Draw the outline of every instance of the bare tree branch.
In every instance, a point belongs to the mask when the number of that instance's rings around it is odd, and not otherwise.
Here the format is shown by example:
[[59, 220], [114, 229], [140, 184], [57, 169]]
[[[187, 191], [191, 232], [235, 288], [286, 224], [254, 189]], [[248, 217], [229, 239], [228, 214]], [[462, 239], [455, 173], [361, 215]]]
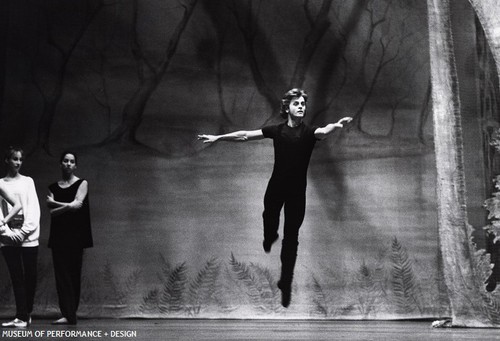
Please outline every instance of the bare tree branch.
[[250, 67], [253, 78], [259, 93], [266, 99], [270, 106], [276, 108], [278, 102], [278, 98], [266, 81], [260, 68], [255, 49], [254, 47], [255, 39], [257, 35], [257, 24], [253, 23], [254, 19], [252, 14], [251, 5], [252, 1], [251, 0], [247, 3], [249, 8], [247, 9], [246, 24], [242, 24], [243, 21], [238, 13], [235, 4], [230, 8], [236, 19], [237, 25], [241, 32], [242, 33], [248, 57]]
[[[320, 41], [330, 26], [329, 14], [332, 3], [333, 0], [323, 0], [322, 5], [316, 17], [312, 23], [311, 21], [311, 29], [305, 38], [303, 44], [289, 87], [302, 87], [305, 80], [306, 74], [314, 54], [318, 47]], [[308, 17], [310, 17], [309, 10], [308, 13]]]
[[67, 70], [67, 65], [74, 51], [85, 34], [91, 23], [105, 4], [100, 0], [95, 7], [90, 6], [89, 1], [86, 1], [87, 11], [84, 22], [74, 36], [67, 49], [55, 41], [54, 34], [54, 24], [55, 20], [52, 21], [45, 8], [44, 9], [46, 20], [47, 43], [55, 49], [59, 53], [60, 61], [56, 75], [55, 83], [53, 89], [49, 94], [45, 93], [46, 86], [42, 86], [37, 78], [35, 72], [33, 79], [36, 87], [39, 91], [43, 99], [43, 106], [42, 115], [39, 123], [36, 147], [41, 148], [50, 154], [49, 145], [49, 141], [52, 123], [55, 115], [57, 106], [63, 94], [64, 82]]
[[137, 23], [138, 1], [134, 0], [134, 17], [133, 23], [134, 37], [132, 41], [132, 49], [138, 65], [139, 85], [131, 99], [125, 105], [123, 110], [122, 123], [111, 133], [112, 134], [98, 145], [102, 145], [115, 142], [121, 142], [137, 144], [136, 133], [140, 126], [145, 108], [149, 99], [164, 76], [169, 65], [175, 53], [182, 34], [184, 31], [195, 9], [198, 0], [190, 0], [183, 4], [184, 11], [181, 19], [175, 28], [165, 50], [164, 55], [159, 63], [158, 67], [154, 67], [147, 59], [139, 43], [137, 32]]

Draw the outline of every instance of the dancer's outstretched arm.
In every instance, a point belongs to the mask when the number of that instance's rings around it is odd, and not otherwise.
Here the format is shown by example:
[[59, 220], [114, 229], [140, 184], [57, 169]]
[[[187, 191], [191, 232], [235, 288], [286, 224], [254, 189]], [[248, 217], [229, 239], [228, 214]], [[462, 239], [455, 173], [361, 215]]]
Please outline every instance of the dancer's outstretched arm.
[[345, 117], [341, 119], [336, 123], [331, 123], [323, 127], [317, 128], [315, 131], [315, 137], [320, 140], [325, 138], [330, 134], [337, 128], [342, 128], [346, 122], [347, 123], [348, 123], [352, 121], [352, 117]]
[[213, 143], [219, 141], [241, 142], [245, 142], [247, 141], [263, 139], [264, 137], [262, 130], [255, 130], [247, 131], [243, 130], [221, 135], [210, 135], [202, 134], [198, 135], [198, 140], [200, 140], [204, 143]]

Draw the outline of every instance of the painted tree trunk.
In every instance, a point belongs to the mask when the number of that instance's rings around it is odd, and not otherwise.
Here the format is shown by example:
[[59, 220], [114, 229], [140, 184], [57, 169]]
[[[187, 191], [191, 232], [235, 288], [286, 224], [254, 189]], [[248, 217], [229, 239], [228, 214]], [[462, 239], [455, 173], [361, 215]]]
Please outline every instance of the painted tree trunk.
[[440, 246], [443, 258], [444, 275], [452, 311], [452, 325], [464, 327], [487, 327], [500, 326], [494, 313], [496, 301], [487, 295], [481, 278], [484, 278], [484, 257], [476, 251], [471, 239], [471, 229], [467, 222], [462, 131], [460, 113], [460, 101], [456, 67], [454, 58], [453, 41], [451, 29], [449, 0], [428, 0], [430, 55], [435, 148], [437, 172], [437, 191]]

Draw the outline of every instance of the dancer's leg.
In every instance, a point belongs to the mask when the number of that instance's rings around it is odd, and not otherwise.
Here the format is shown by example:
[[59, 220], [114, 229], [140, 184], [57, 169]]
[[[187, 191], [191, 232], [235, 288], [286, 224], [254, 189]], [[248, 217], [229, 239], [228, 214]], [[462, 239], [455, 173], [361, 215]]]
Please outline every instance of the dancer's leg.
[[1, 248], [5, 260], [8, 268], [14, 293], [16, 308], [16, 318], [27, 323], [29, 319], [26, 302], [26, 293], [22, 255], [22, 247], [16, 247], [6, 246]]
[[24, 276], [26, 295], [26, 309], [29, 316], [30, 316], [33, 310], [34, 302], [36, 293], [38, 264], [38, 246], [34, 247], [22, 247], [22, 253], [24, 269]]
[[279, 287], [282, 291], [282, 304], [286, 307], [289, 305], [291, 296], [291, 286], [293, 279], [293, 275], [297, 257], [299, 229], [304, 219], [305, 213], [305, 194], [299, 194], [290, 197], [285, 204], [285, 213], [284, 234], [280, 258], [282, 263], [281, 275], [279, 283]]
[[278, 237], [278, 233], [280, 218], [281, 210], [284, 203], [283, 192], [280, 187], [270, 182], [267, 188], [264, 199], [263, 226], [264, 224], [264, 240], [263, 245], [264, 249], [267, 253], [271, 251], [271, 245], [276, 241]]

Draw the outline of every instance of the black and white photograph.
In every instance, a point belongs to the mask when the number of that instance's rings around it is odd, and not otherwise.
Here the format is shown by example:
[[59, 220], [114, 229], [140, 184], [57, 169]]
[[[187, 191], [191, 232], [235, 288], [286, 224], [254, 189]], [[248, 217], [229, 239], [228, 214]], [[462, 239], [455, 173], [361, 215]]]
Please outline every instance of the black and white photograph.
[[104, 340], [117, 338], [131, 340], [500, 340], [500, 23], [500, 2], [489, 0], [0, 0], [0, 230], [0, 340]]

